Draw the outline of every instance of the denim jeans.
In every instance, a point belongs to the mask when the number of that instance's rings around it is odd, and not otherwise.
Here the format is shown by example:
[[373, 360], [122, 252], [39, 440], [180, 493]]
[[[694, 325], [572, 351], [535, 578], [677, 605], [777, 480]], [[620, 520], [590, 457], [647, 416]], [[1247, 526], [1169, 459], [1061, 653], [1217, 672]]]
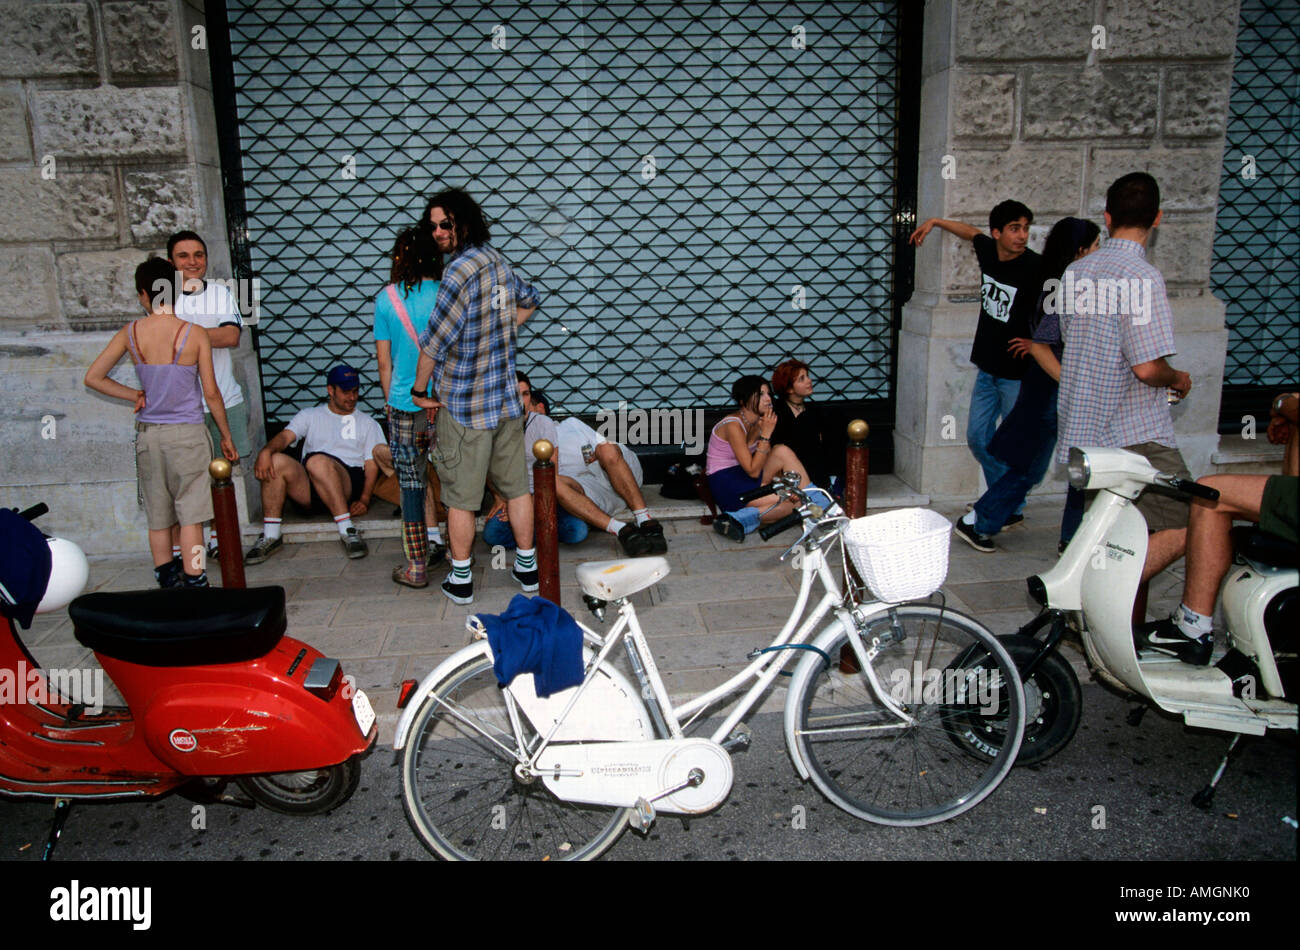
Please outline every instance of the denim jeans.
[[1001, 378], [978, 370], [971, 400], [966, 437], [970, 449], [983, 471], [986, 483], [989, 489], [1007, 473], [1008, 467], [991, 454], [988, 447], [997, 429], [999, 420], [1007, 415], [1013, 407], [1019, 392], [1020, 381]]
[[[577, 544], [587, 537], [589, 529], [585, 522], [563, 509], [557, 506], [557, 525], [559, 542], [567, 544]], [[484, 523], [483, 540], [490, 547], [500, 545], [509, 550], [515, 549], [516, 543], [509, 523], [493, 517]]]
[[1056, 439], [1050, 437], [1041, 448], [1028, 469], [1006, 468], [1005, 474], [991, 485], [975, 504], [974, 509], [976, 516], [975, 529], [977, 533], [988, 536], [996, 535], [1005, 524], [1007, 519], [1023, 507], [1028, 492], [1043, 478], [1053, 459]]

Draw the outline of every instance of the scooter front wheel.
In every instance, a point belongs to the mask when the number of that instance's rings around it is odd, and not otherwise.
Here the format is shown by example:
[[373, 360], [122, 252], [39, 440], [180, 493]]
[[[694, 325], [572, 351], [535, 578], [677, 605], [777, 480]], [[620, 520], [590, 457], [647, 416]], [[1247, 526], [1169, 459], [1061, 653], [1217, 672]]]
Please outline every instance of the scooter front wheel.
[[358, 786], [361, 770], [359, 758], [354, 756], [341, 764], [322, 769], [239, 777], [236, 782], [244, 792], [257, 803], [276, 812], [294, 815], [309, 815], [325, 813], [342, 804], [350, 798]]

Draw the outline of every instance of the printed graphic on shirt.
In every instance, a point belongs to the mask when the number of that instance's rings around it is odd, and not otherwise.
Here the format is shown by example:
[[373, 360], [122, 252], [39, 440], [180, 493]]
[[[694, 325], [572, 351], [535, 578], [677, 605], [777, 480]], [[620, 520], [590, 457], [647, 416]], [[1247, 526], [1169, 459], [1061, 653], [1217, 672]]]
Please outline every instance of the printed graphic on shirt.
[[1001, 283], [993, 279], [987, 274], [982, 274], [981, 300], [984, 312], [993, 319], [1004, 323], [1008, 322], [1017, 290], [1014, 286]]

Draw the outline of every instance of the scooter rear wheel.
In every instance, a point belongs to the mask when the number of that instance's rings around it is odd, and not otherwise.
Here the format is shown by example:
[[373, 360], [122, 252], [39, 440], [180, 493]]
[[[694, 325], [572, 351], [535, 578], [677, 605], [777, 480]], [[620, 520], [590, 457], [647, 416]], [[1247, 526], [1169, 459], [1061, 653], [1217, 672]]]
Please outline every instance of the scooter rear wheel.
[[237, 782], [241, 789], [257, 803], [269, 809], [283, 814], [306, 815], [325, 813], [342, 804], [350, 798], [358, 786], [361, 770], [359, 758], [353, 757], [338, 765], [322, 769], [239, 777]]

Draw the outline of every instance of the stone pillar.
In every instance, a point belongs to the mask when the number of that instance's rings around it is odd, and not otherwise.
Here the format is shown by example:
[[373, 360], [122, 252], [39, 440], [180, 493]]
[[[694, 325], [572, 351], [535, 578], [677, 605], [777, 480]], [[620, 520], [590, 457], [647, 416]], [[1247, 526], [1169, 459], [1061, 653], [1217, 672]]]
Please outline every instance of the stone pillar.
[[[1156, 231], [1147, 255], [1167, 278], [1179, 354], [1170, 361], [1193, 375], [1194, 391], [1173, 413], [1181, 448], [1194, 474], [1205, 473], [1215, 446], [1226, 340], [1222, 304], [1209, 293], [1209, 272], [1238, 13], [1236, 0], [1153, 0], [1143, 3], [1045, 1], [1010, 5], [996, 0], [932, 0], [926, 4], [917, 221], [938, 217], [960, 220], [987, 231], [987, 211], [1004, 198], [1020, 199], [1034, 211], [1031, 245], [1039, 250], [1052, 223], [1066, 215], [1089, 217], [1101, 226], [1105, 191], [1112, 180], [1135, 169], [1150, 171], [1161, 184], [1164, 222]], [[963, 439], [975, 370], [969, 359], [979, 308], [979, 272], [969, 244], [935, 228], [916, 257], [916, 293], [905, 307], [899, 341], [899, 381], [895, 472], [909, 485], [932, 496], [974, 498], [980, 490], [980, 472]], [[1062, 490], [1059, 471], [1043, 489]]]
[[[50, 503], [46, 530], [67, 535], [92, 553], [145, 549], [145, 521], [137, 506], [130, 407], [84, 389], [84, 371], [118, 328], [140, 314], [133, 285], [134, 268], [150, 254], [164, 255], [167, 234], [185, 227], [200, 232], [209, 244], [211, 277], [229, 277], [230, 265], [202, 2], [177, 0], [81, 3], [0, 2], [0, 198], [0, 377], [5, 380], [6, 411], [0, 414], [0, 444], [6, 454], [0, 485], [5, 504]], [[236, 355], [236, 374], [255, 410], [254, 439], [261, 437], [258, 377], [247, 332]], [[125, 358], [113, 375], [134, 386], [134, 372]]]

